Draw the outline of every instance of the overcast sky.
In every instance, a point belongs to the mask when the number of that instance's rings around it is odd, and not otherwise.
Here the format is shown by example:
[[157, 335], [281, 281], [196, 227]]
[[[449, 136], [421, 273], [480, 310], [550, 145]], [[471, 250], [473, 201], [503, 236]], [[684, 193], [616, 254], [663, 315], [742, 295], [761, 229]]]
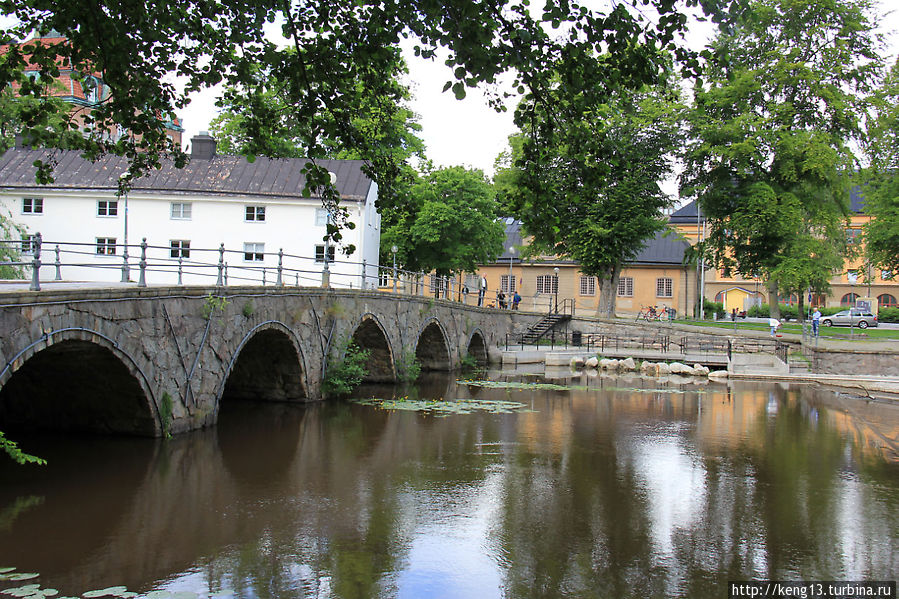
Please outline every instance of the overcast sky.
[[[498, 113], [487, 106], [483, 93], [478, 90], [469, 90], [465, 100], [457, 101], [451, 91], [442, 94], [443, 85], [451, 76], [451, 72], [441, 61], [431, 62], [415, 58], [407, 52], [410, 74], [410, 84], [413, 97], [411, 109], [419, 115], [423, 130], [421, 135], [426, 145], [428, 157], [438, 166], [462, 165], [479, 168], [492, 176], [494, 160], [506, 147], [507, 138], [515, 129], [511, 118], [516, 100], [511, 101], [508, 112]], [[179, 113], [185, 130], [185, 143], [201, 130], [207, 130], [210, 119], [215, 115], [215, 91], [208, 91], [195, 97], [189, 106]], [[895, 30], [899, 29], [899, 16], [895, 11], [880, 22], [881, 32], [890, 32], [890, 60], [896, 60], [897, 38]], [[703, 32], [695, 32], [688, 41], [692, 46], [701, 48], [708, 35]], [[881, 11], [892, 10], [894, 0], [881, 0]]]

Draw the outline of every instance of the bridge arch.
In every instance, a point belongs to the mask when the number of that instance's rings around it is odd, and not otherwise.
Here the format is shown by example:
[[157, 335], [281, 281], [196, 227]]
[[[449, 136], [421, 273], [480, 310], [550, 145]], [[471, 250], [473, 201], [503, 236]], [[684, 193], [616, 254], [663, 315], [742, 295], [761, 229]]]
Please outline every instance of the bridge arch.
[[229, 399], [250, 400], [296, 401], [308, 398], [306, 374], [307, 370], [301, 344], [292, 329], [280, 321], [271, 320], [257, 325], [246, 334], [234, 351], [217, 393], [216, 403]]
[[419, 332], [415, 355], [423, 371], [448, 371], [452, 370], [453, 365], [450, 353], [448, 337], [441, 323], [435, 318], [430, 318], [423, 326]]
[[144, 436], [159, 436], [163, 430], [156, 401], [147, 377], [138, 363], [113, 340], [99, 332], [81, 328], [51, 330], [21, 350], [0, 374], [0, 426], [15, 428], [86, 431], [109, 434], [128, 434]]
[[469, 337], [467, 345], [467, 354], [473, 356], [479, 367], [483, 367], [488, 365], [488, 356], [487, 343], [485, 337], [480, 329], [475, 329]]
[[371, 352], [365, 365], [367, 372], [364, 382], [392, 382], [396, 380], [396, 374], [394, 354], [387, 334], [377, 317], [371, 313], [365, 313], [354, 329], [352, 335], [352, 341], [360, 348]]

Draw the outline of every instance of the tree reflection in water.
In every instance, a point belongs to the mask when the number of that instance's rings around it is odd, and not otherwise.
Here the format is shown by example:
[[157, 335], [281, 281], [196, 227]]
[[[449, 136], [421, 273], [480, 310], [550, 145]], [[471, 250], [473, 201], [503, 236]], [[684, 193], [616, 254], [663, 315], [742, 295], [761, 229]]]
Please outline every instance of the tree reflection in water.
[[[225, 402], [218, 428], [162, 442], [54, 437], [37, 439], [28, 448], [57, 462], [45, 470], [0, 468], [0, 564], [42, 573], [41, 583], [70, 594], [120, 583], [142, 593], [154, 589], [185, 590], [234, 597], [648, 597], [723, 597], [727, 581], [758, 577], [780, 579], [884, 579], [899, 570], [899, 465], [894, 442], [899, 425], [896, 407], [849, 403], [828, 392], [763, 385], [703, 386], [646, 379], [578, 379], [571, 390], [480, 388], [432, 374], [416, 387], [364, 387], [359, 393], [420, 398], [508, 400], [526, 403], [534, 412], [446, 416], [381, 410], [340, 401], [311, 405]], [[49, 543], [63, 551], [43, 551]]]

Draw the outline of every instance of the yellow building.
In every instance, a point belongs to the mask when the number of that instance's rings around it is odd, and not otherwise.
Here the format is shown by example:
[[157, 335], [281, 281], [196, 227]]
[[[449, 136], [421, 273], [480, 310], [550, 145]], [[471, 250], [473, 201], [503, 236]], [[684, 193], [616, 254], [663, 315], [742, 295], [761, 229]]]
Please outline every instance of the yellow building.
[[[841, 272], [835, 275], [831, 281], [831, 292], [827, 295], [813, 295], [810, 302], [808, 297], [804, 298], [806, 305], [829, 307], [854, 306], [856, 300], [870, 298], [874, 307], [896, 307], [899, 296], [899, 284], [893, 272], [876, 270], [865, 272], [862, 259], [858, 258], [853, 260], [847, 259]], [[707, 299], [723, 303], [728, 312], [734, 309], [744, 310], [753, 305], [770, 302], [766, 281], [757, 279], [745, 279], [737, 275], [726, 278], [720, 271], [708, 269], [700, 283]], [[691, 244], [704, 235], [704, 218], [697, 214], [696, 202], [691, 202], [672, 214], [669, 221]], [[851, 217], [846, 232], [848, 243], [859, 243], [864, 226], [870, 219], [863, 211], [863, 199], [856, 189], [851, 195]], [[798, 303], [798, 297], [794, 296], [780, 298], [781, 303], [792, 305]]]
[[[528, 241], [522, 239], [520, 221], [506, 218], [506, 236], [503, 253], [495, 262], [479, 266], [478, 273], [464, 276], [460, 282], [469, 289], [467, 303], [476, 305], [479, 280], [483, 276], [487, 282], [485, 305], [498, 306], [497, 294], [501, 291], [507, 299], [517, 291], [522, 298], [519, 310], [547, 311], [557, 304], [570, 312], [573, 306], [574, 314], [595, 315], [599, 307], [600, 285], [596, 277], [586, 275], [581, 271], [577, 262], [552, 256], [538, 256], [522, 259], [521, 254]], [[621, 273], [616, 298], [616, 313], [622, 316], [636, 315], [644, 307], [654, 306], [658, 309], [674, 308], [679, 316], [685, 314], [695, 300], [695, 270], [683, 264], [684, 253], [690, 244], [677, 236], [660, 234], [649, 241], [637, 257], [627, 262]]]

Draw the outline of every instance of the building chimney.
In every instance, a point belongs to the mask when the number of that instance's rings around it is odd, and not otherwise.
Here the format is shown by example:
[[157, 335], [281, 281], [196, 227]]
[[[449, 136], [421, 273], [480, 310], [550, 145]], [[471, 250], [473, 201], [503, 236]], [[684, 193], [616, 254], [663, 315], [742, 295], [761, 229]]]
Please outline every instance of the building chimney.
[[198, 135], [194, 136], [191, 140], [191, 160], [210, 160], [215, 156], [217, 143], [213, 137], [211, 137], [207, 131], [200, 131]]

